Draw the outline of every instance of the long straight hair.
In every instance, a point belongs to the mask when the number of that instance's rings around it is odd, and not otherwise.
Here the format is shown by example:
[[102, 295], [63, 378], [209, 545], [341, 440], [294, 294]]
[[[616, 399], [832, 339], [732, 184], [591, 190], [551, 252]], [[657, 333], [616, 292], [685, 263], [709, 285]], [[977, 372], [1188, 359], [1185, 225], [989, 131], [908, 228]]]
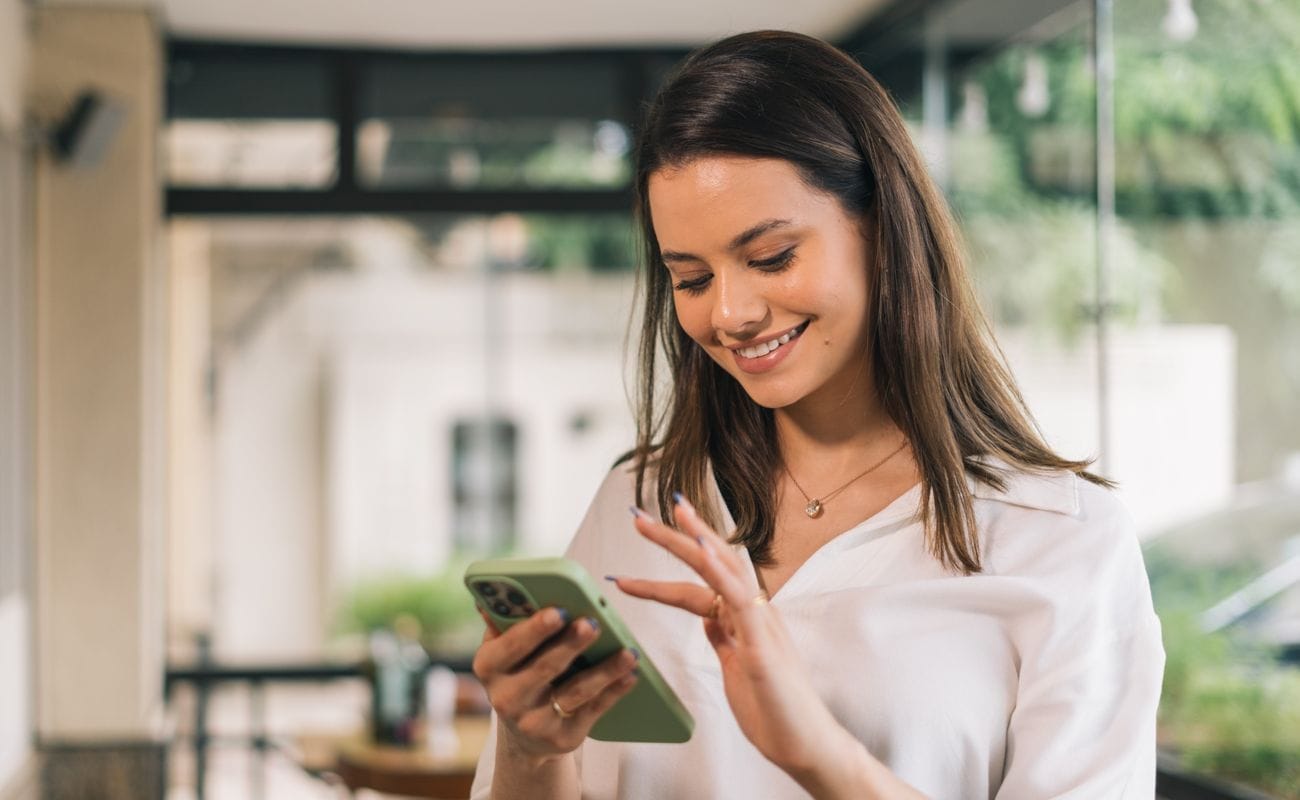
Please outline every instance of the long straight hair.
[[[927, 550], [949, 570], [969, 574], [982, 570], [968, 475], [1002, 491], [1006, 479], [989, 458], [1032, 471], [1070, 470], [1099, 485], [1110, 483], [1085, 471], [1090, 462], [1063, 459], [1048, 448], [1032, 419], [975, 300], [954, 222], [943, 198], [928, 175], [901, 116], [884, 89], [854, 60], [825, 42], [795, 33], [766, 31], [732, 36], [693, 53], [657, 93], [639, 130], [635, 158], [637, 214], [643, 237], [643, 260], [637, 283], [644, 311], [638, 357], [637, 440], [633, 452], [637, 501], [642, 504], [649, 474], [654, 474], [660, 515], [669, 520], [671, 492], [682, 491], [718, 530], [723, 516], [709, 495], [709, 465], [737, 523], [732, 541], [745, 544], [756, 564], [770, 564], [781, 456], [772, 411], [759, 405], [685, 333], [675, 318], [670, 277], [663, 263], [650, 212], [647, 181], [657, 170], [682, 166], [699, 157], [730, 156], [783, 159], [795, 166], [806, 185], [834, 196], [849, 214], [863, 222], [873, 250], [870, 301], [866, 360], [882, 405], [907, 438], [921, 474], [921, 505]], [[661, 357], [672, 381], [669, 400], [658, 408], [656, 370]]]

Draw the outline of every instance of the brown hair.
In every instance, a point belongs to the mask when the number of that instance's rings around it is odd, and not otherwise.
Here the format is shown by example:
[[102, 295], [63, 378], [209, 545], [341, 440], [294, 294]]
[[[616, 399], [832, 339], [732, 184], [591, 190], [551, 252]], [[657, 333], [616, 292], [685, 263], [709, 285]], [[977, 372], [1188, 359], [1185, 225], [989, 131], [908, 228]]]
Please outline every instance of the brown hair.
[[[1036, 471], [1069, 470], [1104, 486], [1109, 482], [1085, 471], [1090, 462], [1066, 460], [1051, 451], [1034, 424], [973, 294], [956, 229], [943, 197], [928, 176], [901, 117], [885, 90], [854, 60], [825, 42], [789, 32], [765, 31], [732, 36], [693, 53], [657, 93], [638, 134], [635, 180], [644, 251], [638, 282], [644, 309], [639, 353], [638, 434], [634, 451], [637, 501], [642, 504], [648, 469], [655, 467], [660, 514], [667, 520], [673, 491], [683, 492], [715, 528], [721, 528], [721, 511], [708, 500], [709, 463], [737, 524], [733, 540], [746, 545], [757, 564], [769, 563], [781, 459], [772, 411], [753, 402], [740, 385], [692, 341], [675, 319], [670, 276], [663, 265], [650, 214], [647, 182], [655, 171], [714, 154], [783, 159], [795, 166], [808, 186], [835, 196], [849, 214], [864, 220], [874, 249], [868, 361], [883, 407], [907, 437], [920, 470], [927, 549], [948, 569], [969, 574], [981, 570], [972, 499], [966, 475], [1002, 490], [1006, 479], [980, 457], [996, 457], [1015, 467]], [[656, 407], [656, 366], [662, 356], [673, 388], [666, 408]]]

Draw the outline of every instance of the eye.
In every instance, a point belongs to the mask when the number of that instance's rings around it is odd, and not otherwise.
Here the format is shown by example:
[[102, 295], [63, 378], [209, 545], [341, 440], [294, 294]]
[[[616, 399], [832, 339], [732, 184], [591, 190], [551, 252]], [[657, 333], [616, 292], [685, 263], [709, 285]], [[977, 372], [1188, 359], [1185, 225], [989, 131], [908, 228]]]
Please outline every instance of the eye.
[[673, 285], [674, 290], [686, 292], [689, 295], [699, 295], [703, 293], [712, 276], [707, 274], [698, 278], [681, 281]]
[[796, 248], [791, 247], [776, 256], [767, 259], [750, 261], [751, 266], [770, 272], [777, 272], [783, 269], [794, 260]]

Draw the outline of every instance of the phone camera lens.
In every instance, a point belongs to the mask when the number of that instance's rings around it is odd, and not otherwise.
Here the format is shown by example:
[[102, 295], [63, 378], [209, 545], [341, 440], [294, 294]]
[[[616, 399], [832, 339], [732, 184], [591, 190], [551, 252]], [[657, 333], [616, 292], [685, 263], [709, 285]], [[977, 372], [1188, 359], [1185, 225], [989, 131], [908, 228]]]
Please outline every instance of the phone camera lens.
[[509, 602], [515, 605], [524, 605], [527, 601], [523, 594], [515, 590], [510, 590], [507, 594], [507, 598]]
[[512, 610], [511, 606], [503, 601], [497, 600], [492, 605], [494, 612], [500, 616], [509, 616]]
[[495, 585], [488, 583], [482, 583], [477, 586], [478, 591], [482, 596], [490, 598], [494, 597], [498, 594], [498, 590]]

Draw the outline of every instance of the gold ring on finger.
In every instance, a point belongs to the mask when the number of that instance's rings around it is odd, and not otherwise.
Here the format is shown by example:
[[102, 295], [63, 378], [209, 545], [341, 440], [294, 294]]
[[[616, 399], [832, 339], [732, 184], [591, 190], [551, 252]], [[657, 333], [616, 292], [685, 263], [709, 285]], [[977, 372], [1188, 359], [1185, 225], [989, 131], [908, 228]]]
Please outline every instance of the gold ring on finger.
[[755, 606], [763, 606], [769, 604], [769, 598], [766, 592], [760, 591], [756, 596], [752, 598], [751, 603]]
[[574, 712], [572, 711], [565, 711], [558, 702], [553, 693], [551, 694], [551, 709], [562, 719], [567, 719], [573, 716]]
[[706, 616], [711, 619], [717, 619], [722, 603], [722, 598], [720, 593], [715, 593], [708, 612]]

